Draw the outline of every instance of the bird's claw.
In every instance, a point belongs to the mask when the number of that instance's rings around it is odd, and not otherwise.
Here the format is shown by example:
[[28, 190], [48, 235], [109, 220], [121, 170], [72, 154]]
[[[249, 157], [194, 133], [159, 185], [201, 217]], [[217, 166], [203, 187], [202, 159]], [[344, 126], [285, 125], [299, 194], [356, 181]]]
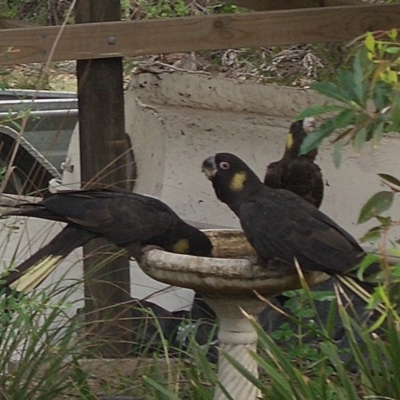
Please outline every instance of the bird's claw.
[[162, 247], [154, 245], [147, 245], [141, 248], [141, 254], [142, 256], [148, 253], [149, 251], [154, 250], [160, 250], [164, 251], [164, 249]]

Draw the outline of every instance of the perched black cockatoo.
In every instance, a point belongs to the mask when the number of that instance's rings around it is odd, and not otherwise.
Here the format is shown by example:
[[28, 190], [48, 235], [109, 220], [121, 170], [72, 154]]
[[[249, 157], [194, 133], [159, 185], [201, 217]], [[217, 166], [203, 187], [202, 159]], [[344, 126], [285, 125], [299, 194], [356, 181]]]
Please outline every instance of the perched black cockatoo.
[[76, 248], [82, 246], [94, 238], [103, 238], [116, 245], [125, 248], [130, 256], [139, 259], [144, 246], [151, 245], [160, 247], [170, 252], [202, 256], [210, 256], [212, 251], [212, 244], [205, 234], [185, 222], [167, 205], [155, 198], [134, 193], [102, 189], [96, 190], [65, 191], [52, 195], [38, 203], [25, 203], [18, 205], [16, 209], [6, 213], [2, 216], [17, 216], [34, 217], [54, 221], [59, 221], [68, 224], [49, 243], [35, 253], [2, 279], [9, 288], [22, 292], [28, 292], [33, 289], [45, 279], [54, 269], [60, 261]]
[[296, 258], [303, 270], [324, 272], [331, 275], [345, 275], [353, 272], [365, 255], [364, 251], [353, 237], [325, 214], [312, 205], [290, 191], [282, 189], [272, 189], [263, 184], [253, 171], [238, 157], [229, 153], [219, 153], [214, 156], [208, 158], [203, 162], [202, 169], [208, 179], [212, 182], [217, 198], [228, 206], [238, 217], [246, 237], [258, 254], [259, 264], [263, 266], [268, 266], [270, 262], [277, 261], [293, 265]]
[[300, 149], [303, 142], [309, 133], [315, 126], [315, 120], [312, 118], [307, 118], [292, 123], [287, 138], [283, 157], [278, 161], [273, 162], [268, 165], [266, 174], [264, 180], [265, 185], [272, 188], [279, 189], [286, 189], [298, 195], [318, 208], [320, 207], [323, 198], [324, 188], [323, 178], [320, 168], [315, 162], [318, 150], [315, 149], [304, 155], [300, 155]]

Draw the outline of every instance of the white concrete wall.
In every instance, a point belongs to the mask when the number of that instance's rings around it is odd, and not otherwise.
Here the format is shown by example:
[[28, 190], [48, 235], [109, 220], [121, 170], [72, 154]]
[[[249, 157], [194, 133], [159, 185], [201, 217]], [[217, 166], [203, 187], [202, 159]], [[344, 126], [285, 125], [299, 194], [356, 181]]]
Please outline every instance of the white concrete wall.
[[[127, 129], [132, 138], [135, 151], [139, 161], [138, 172], [138, 190], [159, 195], [183, 217], [190, 220], [237, 227], [239, 222], [226, 206], [217, 201], [210, 184], [199, 171], [203, 159], [218, 152], [232, 152], [243, 158], [258, 175], [263, 179], [267, 164], [282, 157], [286, 135], [292, 120], [298, 112], [311, 105], [327, 102], [324, 98], [305, 90], [242, 82], [230, 79], [179, 73], [165, 73], [160, 75], [150, 74], [141, 74], [133, 77], [126, 94], [127, 108]], [[332, 148], [326, 140], [318, 154], [317, 163], [321, 166], [326, 183], [322, 210], [358, 238], [374, 223], [359, 225], [355, 224], [361, 207], [371, 195], [383, 188], [377, 173], [382, 172], [400, 177], [400, 135], [383, 138], [379, 148], [373, 150], [368, 143], [360, 156], [350, 147], [345, 148], [339, 170], [333, 165]], [[396, 218], [400, 218], [398, 203], [395, 203], [390, 213]], [[396, 240], [400, 237], [398, 229], [393, 231], [391, 237]], [[155, 174], [163, 186], [155, 188]], [[160, 160], [156, 147], [165, 156]]]

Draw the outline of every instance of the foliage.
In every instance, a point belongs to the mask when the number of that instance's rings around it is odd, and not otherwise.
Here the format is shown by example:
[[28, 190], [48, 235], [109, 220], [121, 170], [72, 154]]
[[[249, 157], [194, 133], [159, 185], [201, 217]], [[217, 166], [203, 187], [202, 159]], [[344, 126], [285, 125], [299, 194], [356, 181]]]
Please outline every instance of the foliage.
[[305, 370], [313, 370], [315, 373], [319, 367], [319, 361], [321, 357], [320, 350], [317, 346], [309, 344], [317, 337], [321, 336], [330, 337], [332, 333], [332, 327], [330, 323], [325, 326], [319, 319], [318, 313], [315, 305], [325, 303], [328, 310], [327, 315], [331, 315], [335, 312], [334, 293], [329, 291], [311, 291], [307, 288], [299, 290], [286, 292], [283, 294], [289, 299], [285, 301], [285, 309], [289, 311], [292, 318], [288, 314], [287, 322], [283, 324], [273, 332], [271, 333], [271, 337], [280, 347], [285, 349], [285, 353], [289, 359], [294, 360]]
[[41, 25], [58, 25], [62, 23], [72, 3], [72, 0], [49, 0], [45, 1], [39, 0], [0, 0], [0, 16], [8, 17], [14, 19], [20, 19]]
[[[354, 317], [351, 311], [352, 306], [345, 306], [336, 294], [328, 293], [320, 293], [312, 296], [308, 290], [299, 300], [299, 293], [290, 292], [286, 294], [296, 301], [300, 301], [296, 306], [294, 302], [289, 306], [297, 313], [301, 308], [304, 319], [311, 319], [311, 325], [296, 317], [287, 317], [294, 329], [283, 327], [269, 336], [254, 317], [248, 315], [259, 337], [258, 354], [251, 353], [259, 366], [260, 376], [256, 378], [234, 359], [224, 352], [220, 353], [220, 357], [224, 357], [260, 390], [263, 398], [274, 400], [288, 399], [311, 400], [327, 399], [332, 400], [359, 400], [367, 398], [384, 398], [393, 400], [400, 398], [400, 384], [398, 378], [399, 362], [397, 354], [400, 352], [399, 317], [393, 309], [389, 311], [379, 330], [375, 331], [371, 323], [363, 322]], [[213, 399], [213, 385], [217, 384], [215, 368], [206, 359], [203, 351], [193, 339], [187, 369], [184, 373], [175, 371], [175, 379], [181, 383], [172, 386], [167, 373], [148, 375], [144, 378], [145, 383], [152, 389], [153, 399]], [[335, 342], [330, 335], [333, 322], [330, 318], [326, 324], [320, 324], [316, 319], [314, 301], [330, 301], [344, 328], [347, 349], [340, 343]], [[311, 329], [315, 337], [314, 345], [302, 343], [303, 338]], [[284, 332], [286, 337], [283, 344], [280, 334]], [[318, 300], [313, 299], [315, 295]]]
[[[264, 397], [270, 399], [342, 399], [349, 399], [378, 398], [397, 399], [400, 394], [400, 387], [395, 370], [397, 363], [396, 351], [400, 350], [396, 324], [388, 319], [385, 334], [382, 333], [382, 338], [377, 335], [371, 335], [366, 326], [357, 322], [351, 318], [343, 305], [338, 304], [341, 319], [345, 329], [351, 351], [351, 357], [354, 361], [353, 369], [349, 370], [349, 366], [341, 360], [339, 347], [333, 342], [321, 337], [318, 367], [314, 372], [301, 369], [287, 357], [285, 352], [265, 333], [255, 321], [253, 323], [259, 335], [261, 349], [258, 355], [252, 354], [263, 373], [264, 380], [253, 378], [253, 382], [260, 388]], [[242, 373], [246, 373], [234, 360], [230, 360]], [[386, 376], [382, 380], [382, 375]]]
[[130, 19], [148, 19], [174, 17], [180, 17], [204, 14], [223, 13], [236, 13], [240, 8], [234, 5], [228, 5], [216, 0], [209, 0], [188, 2], [184, 0], [161, 0], [157, 1], [151, 0], [124, 0], [120, 3], [125, 16]]
[[138, 4], [144, 18], [149, 19], [171, 17], [179, 17], [186, 16], [190, 15], [190, 11], [184, 0], [179, 0], [173, 1], [167, 0], [163, 0], [156, 2], [149, 0], [142, 0], [138, 2]]
[[[360, 44], [358, 40], [353, 56], [353, 64], [350, 70], [340, 69], [333, 81], [312, 83], [311, 88], [327, 98], [329, 102], [323, 105], [316, 105], [302, 111], [296, 118], [301, 119], [309, 116], [326, 115], [324, 120], [305, 140], [302, 147], [303, 154], [319, 146], [324, 139], [330, 137], [334, 147], [334, 161], [337, 167], [340, 163], [343, 145], [351, 144], [357, 152], [361, 152], [364, 145], [369, 142], [377, 148], [383, 135], [400, 133], [400, 45], [398, 33], [396, 29], [386, 32], [367, 33]], [[400, 179], [382, 172], [379, 176], [386, 188], [372, 196], [363, 206], [358, 217], [358, 223], [364, 223], [373, 219], [378, 222], [369, 229], [361, 239], [362, 242], [374, 242], [381, 239], [378, 255], [368, 257], [362, 262], [359, 274], [362, 275], [369, 266], [377, 262], [381, 263], [382, 271], [376, 278], [383, 283], [383, 287], [379, 287], [370, 299], [370, 308], [385, 305], [387, 311], [392, 309], [390, 304], [396, 304], [400, 298], [398, 283], [400, 274], [400, 263], [389, 265], [388, 257], [400, 255], [396, 243], [389, 242], [388, 237], [389, 230], [400, 225], [400, 221], [393, 220], [389, 213], [396, 196], [400, 189]], [[388, 311], [383, 313], [381, 321], [388, 316]]]
[[[99, 394], [146, 396], [145, 398], [161, 399], [166, 392], [171, 392], [170, 398], [211, 399], [216, 382], [215, 365], [208, 362], [206, 357], [207, 347], [200, 347], [195, 341], [196, 329], [192, 330], [189, 335], [187, 350], [174, 347], [163, 334], [161, 323], [150, 310], [138, 309], [143, 315], [142, 321], [150, 321], [156, 327], [159, 337], [156, 342], [161, 342], [161, 347], [157, 348], [150, 343], [146, 346], [137, 346], [135, 357], [131, 359], [133, 366], [128, 376], [118, 369], [118, 363], [107, 365], [94, 350], [101, 343], [95, 336], [87, 341], [86, 326], [82, 313], [75, 314], [76, 306], [81, 304], [83, 299], [77, 294], [77, 288], [82, 285], [81, 280], [65, 287], [65, 281], [63, 279], [44, 289], [39, 289], [29, 296], [22, 296], [15, 293], [6, 296], [3, 290], [0, 294], [0, 306], [3, 311], [0, 317], [0, 393], [1, 399], [14, 399], [41, 400], [61, 398], [97, 399]], [[136, 336], [143, 340], [145, 326], [137, 324], [138, 333], [132, 332], [132, 341]], [[101, 369], [86, 364], [87, 359], [96, 360]], [[77, 300], [71, 302], [71, 297]]]
[[356, 50], [353, 60], [353, 66], [351, 70], [338, 70], [335, 82], [316, 82], [310, 85], [312, 89], [332, 100], [330, 104], [309, 107], [298, 115], [297, 119], [325, 114], [329, 115], [326, 120], [307, 137], [302, 146], [302, 152], [306, 153], [319, 146], [323, 139], [329, 137], [339, 130], [332, 142], [336, 144], [335, 164], [339, 166], [341, 145], [351, 142], [358, 153], [367, 141], [372, 141], [373, 145], [378, 145], [383, 134], [400, 131], [400, 88], [398, 74], [400, 70], [400, 49], [397, 29], [389, 32], [367, 33], [362, 45]]
[[[86, 389], [78, 380], [79, 369], [76, 363], [85, 355], [82, 339], [78, 333], [78, 321], [68, 316], [70, 310], [73, 305], [68, 299], [74, 289], [71, 285], [70, 289], [62, 290], [55, 288], [49, 292], [39, 291], [30, 297], [22, 297], [17, 295], [5, 296], [3, 291], [0, 300], [0, 306], [2, 310], [0, 325], [0, 370], [4, 372], [0, 373], [0, 397], [6, 399], [22, 398], [27, 399], [52, 399], [67, 395], [75, 396]], [[52, 296], [58, 296], [58, 300], [51, 300]]]
[[218, 383], [217, 381], [216, 366], [208, 361], [206, 356], [207, 352], [207, 348], [200, 347], [195, 338], [195, 332], [190, 333], [190, 344], [187, 351], [180, 353], [180, 358], [183, 362], [180, 368], [174, 368], [173, 371], [169, 369], [166, 373], [159, 370], [154, 370], [152, 374], [144, 376], [143, 381], [152, 394], [154, 399], [184, 399], [203, 400], [212, 399], [215, 387]]

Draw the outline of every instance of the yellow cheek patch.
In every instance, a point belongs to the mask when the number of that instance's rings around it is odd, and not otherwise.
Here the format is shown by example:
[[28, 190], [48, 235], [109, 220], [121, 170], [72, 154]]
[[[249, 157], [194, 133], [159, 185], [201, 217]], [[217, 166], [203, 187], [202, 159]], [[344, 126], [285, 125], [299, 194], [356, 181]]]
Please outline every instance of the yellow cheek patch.
[[232, 191], [237, 192], [242, 190], [244, 186], [244, 182], [246, 181], [247, 175], [245, 172], [237, 172], [233, 177], [229, 186], [229, 187]]
[[184, 254], [188, 254], [190, 249], [190, 247], [189, 243], [187, 239], [180, 239], [174, 244], [172, 248], [174, 253]]
[[293, 145], [293, 136], [290, 132], [287, 136], [286, 141], [286, 148], [290, 150]]

